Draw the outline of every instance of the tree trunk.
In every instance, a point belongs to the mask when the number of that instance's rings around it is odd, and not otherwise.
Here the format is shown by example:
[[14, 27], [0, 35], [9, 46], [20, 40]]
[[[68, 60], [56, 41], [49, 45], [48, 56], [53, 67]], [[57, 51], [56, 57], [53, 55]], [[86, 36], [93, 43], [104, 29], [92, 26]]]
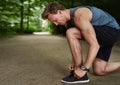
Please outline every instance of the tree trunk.
[[21, 9], [20, 14], [21, 18], [20, 23], [20, 33], [23, 33], [23, 23], [24, 15], [24, 11], [23, 0], [21, 0]]
[[27, 21], [27, 32], [29, 28], [29, 20], [30, 8], [30, 0], [28, 0], [28, 10]]
[[71, 3], [71, 8], [74, 7], [74, 0], [72, 0]]

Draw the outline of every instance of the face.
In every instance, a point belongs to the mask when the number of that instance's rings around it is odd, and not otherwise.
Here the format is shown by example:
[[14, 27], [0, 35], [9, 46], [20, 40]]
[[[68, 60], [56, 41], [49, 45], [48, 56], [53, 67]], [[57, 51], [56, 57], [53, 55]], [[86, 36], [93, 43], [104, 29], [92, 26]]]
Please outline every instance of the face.
[[48, 20], [55, 24], [56, 25], [65, 25], [66, 21], [66, 19], [62, 11], [58, 11], [57, 14], [49, 14], [48, 16]]

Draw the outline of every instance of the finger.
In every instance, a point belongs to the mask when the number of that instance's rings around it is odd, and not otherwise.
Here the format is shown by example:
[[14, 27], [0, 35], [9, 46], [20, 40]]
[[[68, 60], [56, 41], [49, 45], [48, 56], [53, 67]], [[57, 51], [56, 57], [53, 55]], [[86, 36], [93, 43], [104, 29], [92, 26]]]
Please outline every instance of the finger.
[[69, 66], [68, 69], [69, 71], [74, 70], [73, 67]]
[[77, 79], [81, 78], [75, 71], [74, 74]]
[[71, 69], [72, 68], [68, 67], [68, 70], [71, 71]]
[[74, 67], [71, 67], [71, 70], [74, 70]]
[[78, 79], [80, 78], [78, 75], [74, 74], [74, 77]]

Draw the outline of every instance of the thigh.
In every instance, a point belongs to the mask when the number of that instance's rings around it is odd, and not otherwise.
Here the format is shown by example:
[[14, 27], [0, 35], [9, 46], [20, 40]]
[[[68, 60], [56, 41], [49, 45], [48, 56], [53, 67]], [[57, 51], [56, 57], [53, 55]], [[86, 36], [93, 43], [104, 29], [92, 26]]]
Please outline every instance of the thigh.
[[96, 56], [96, 57], [105, 61], [108, 61], [109, 60], [112, 49], [113, 45], [110, 45], [106, 46], [100, 46], [100, 47]]
[[119, 30], [117, 30], [117, 29], [105, 26], [94, 26], [95, 31], [97, 39], [100, 45], [110, 45], [115, 43], [118, 39], [119, 35], [117, 34], [119, 34]]

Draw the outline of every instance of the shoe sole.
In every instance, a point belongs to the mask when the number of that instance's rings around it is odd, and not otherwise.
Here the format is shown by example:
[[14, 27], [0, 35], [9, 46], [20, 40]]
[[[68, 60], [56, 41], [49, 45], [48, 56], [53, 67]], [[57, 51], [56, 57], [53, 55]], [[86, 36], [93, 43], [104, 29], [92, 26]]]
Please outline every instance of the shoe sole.
[[71, 84], [75, 84], [82, 83], [86, 83], [90, 82], [89, 78], [88, 80], [81, 81], [69, 82], [62, 80], [61, 81], [62, 83]]

